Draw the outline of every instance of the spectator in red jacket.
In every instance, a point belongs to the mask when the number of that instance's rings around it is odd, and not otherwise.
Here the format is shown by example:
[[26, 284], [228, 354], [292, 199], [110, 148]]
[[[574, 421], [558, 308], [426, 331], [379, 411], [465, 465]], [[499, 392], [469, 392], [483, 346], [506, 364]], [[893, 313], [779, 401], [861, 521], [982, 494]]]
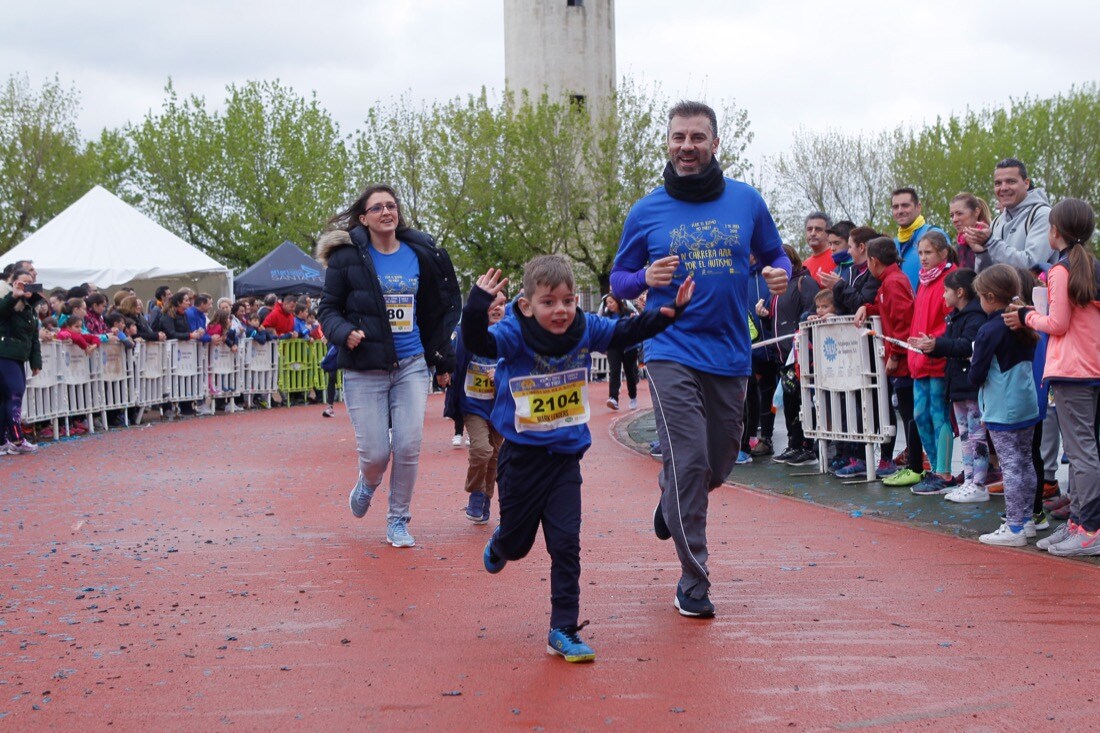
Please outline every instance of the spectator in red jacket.
[[83, 314], [77, 314], [73, 313], [66, 321], [55, 337], [59, 340], [69, 341], [78, 346], [86, 352], [89, 352], [99, 345], [99, 339], [95, 336], [83, 333]]
[[[908, 369], [907, 348], [903, 345], [908, 337], [914, 305], [914, 295], [909, 279], [900, 269], [898, 252], [892, 238], [880, 237], [867, 243], [868, 265], [871, 275], [881, 283], [874, 301], [858, 308], [854, 322], [861, 328], [869, 316], [880, 315], [882, 335], [897, 342], [885, 340], [886, 367], [891, 393], [897, 398], [898, 410], [904, 424], [907, 447], [907, 467], [883, 479], [884, 484], [892, 486], [911, 486], [920, 483], [923, 465], [923, 450], [914, 416], [913, 382]], [[894, 445], [892, 437], [889, 442], [883, 444], [880, 465], [891, 458]], [[891, 420], [896, 427], [896, 418], [892, 413]]]
[[278, 338], [293, 338], [295, 334], [295, 317], [294, 312], [297, 301], [297, 297], [291, 294], [283, 295], [282, 300], [276, 303], [264, 320], [262, 326]]

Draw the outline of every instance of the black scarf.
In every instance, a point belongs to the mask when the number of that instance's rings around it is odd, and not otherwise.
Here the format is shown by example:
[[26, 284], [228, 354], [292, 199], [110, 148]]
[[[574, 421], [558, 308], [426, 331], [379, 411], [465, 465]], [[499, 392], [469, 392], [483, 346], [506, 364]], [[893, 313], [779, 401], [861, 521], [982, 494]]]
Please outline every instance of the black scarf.
[[573, 350], [578, 345], [586, 330], [587, 322], [582, 311], [578, 308], [573, 322], [563, 335], [554, 335], [539, 325], [533, 316], [525, 316], [517, 305], [513, 311], [519, 321], [524, 340], [529, 347], [537, 354], [548, 357], [561, 357]]
[[716, 158], [712, 158], [709, 166], [699, 173], [681, 176], [676, 173], [671, 161], [667, 162], [663, 173], [665, 189], [672, 198], [683, 201], [694, 203], [712, 201], [718, 198], [723, 193], [725, 186], [725, 179], [721, 168]]

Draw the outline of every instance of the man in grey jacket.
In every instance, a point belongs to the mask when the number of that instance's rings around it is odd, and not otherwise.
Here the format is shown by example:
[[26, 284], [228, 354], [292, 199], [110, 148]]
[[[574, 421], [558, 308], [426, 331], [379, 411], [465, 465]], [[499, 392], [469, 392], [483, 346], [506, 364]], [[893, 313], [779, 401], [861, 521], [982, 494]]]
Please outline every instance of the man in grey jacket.
[[980, 271], [994, 264], [1006, 264], [1027, 269], [1047, 270], [1057, 256], [1048, 243], [1048, 217], [1051, 208], [1045, 192], [1035, 187], [1028, 177], [1025, 164], [1014, 158], [1008, 158], [996, 164], [994, 172], [994, 192], [1001, 210], [989, 229], [966, 228], [964, 234], [976, 256], [975, 270]]

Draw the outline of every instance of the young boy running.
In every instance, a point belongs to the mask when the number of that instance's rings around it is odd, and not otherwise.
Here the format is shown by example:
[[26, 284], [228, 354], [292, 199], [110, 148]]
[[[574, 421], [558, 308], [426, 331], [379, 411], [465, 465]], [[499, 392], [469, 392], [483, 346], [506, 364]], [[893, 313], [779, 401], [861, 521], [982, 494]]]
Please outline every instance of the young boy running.
[[517, 299], [514, 315], [489, 328], [487, 310], [508, 281], [492, 268], [479, 278], [464, 309], [461, 338], [472, 352], [499, 360], [496, 371], [497, 397], [491, 413], [492, 424], [505, 439], [499, 454], [498, 476], [500, 523], [484, 549], [483, 562], [489, 573], [499, 573], [507, 562], [524, 558], [533, 546], [540, 523], [551, 559], [551, 615], [547, 651], [573, 663], [594, 661], [595, 651], [578, 636], [579, 625], [581, 486], [580, 460], [591, 443], [587, 389], [591, 351], [629, 347], [666, 329], [691, 299], [695, 283], [689, 276], [678, 290], [675, 305], [646, 312], [638, 318], [611, 320], [578, 311], [570, 262], [558, 255], [537, 257], [524, 267], [523, 295]]

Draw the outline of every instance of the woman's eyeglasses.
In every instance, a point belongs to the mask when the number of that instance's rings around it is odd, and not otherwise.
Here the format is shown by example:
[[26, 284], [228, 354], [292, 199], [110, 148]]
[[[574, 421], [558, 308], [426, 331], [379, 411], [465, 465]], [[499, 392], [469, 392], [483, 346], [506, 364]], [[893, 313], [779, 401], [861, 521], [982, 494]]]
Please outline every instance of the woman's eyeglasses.
[[397, 211], [399, 207], [397, 203], [393, 202], [376, 204], [366, 209], [366, 212], [372, 214], [378, 214], [383, 211], [392, 212]]

